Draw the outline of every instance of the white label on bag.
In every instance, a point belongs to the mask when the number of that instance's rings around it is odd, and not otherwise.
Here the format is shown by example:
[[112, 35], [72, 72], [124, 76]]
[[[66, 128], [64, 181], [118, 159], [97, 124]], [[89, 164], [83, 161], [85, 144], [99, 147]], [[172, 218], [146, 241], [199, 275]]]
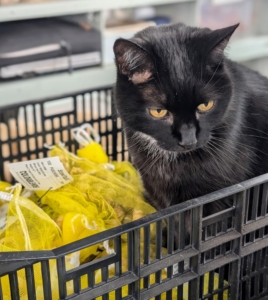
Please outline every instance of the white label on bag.
[[13, 194], [5, 192], [0, 191], [0, 200], [9, 201], [12, 199], [13, 195]]
[[[8, 193], [6, 192], [0, 191], [0, 201], [1, 199], [0, 206], [0, 235], [6, 227], [7, 218], [8, 210], [8, 202], [12, 199], [13, 195], [12, 193]], [[2, 203], [1, 203], [2, 201], [6, 201]]]
[[0, 232], [1, 234], [1, 230], [5, 229], [6, 225], [7, 216], [8, 210], [8, 203], [5, 203], [1, 205], [0, 208]]
[[25, 187], [30, 190], [54, 190], [74, 180], [70, 175], [65, 169], [58, 157], [49, 157], [51, 158], [46, 158], [34, 160], [12, 163], [8, 165], [10, 171], [14, 178]]

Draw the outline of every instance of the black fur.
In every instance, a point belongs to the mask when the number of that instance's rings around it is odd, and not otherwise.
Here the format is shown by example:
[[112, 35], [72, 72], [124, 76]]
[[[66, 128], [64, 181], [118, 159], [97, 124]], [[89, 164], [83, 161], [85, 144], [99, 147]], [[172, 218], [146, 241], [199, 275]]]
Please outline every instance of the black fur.
[[[138, 33], [130, 40], [118, 39], [115, 44], [114, 49], [118, 69], [114, 97], [116, 109], [122, 120], [130, 153], [134, 163], [141, 174], [149, 202], [159, 210], [167, 207], [243, 181], [249, 178], [268, 172], [268, 79], [224, 57], [224, 50], [237, 25], [219, 30], [204, 29], [188, 27], [182, 24], [165, 26], [150, 27]], [[161, 119], [154, 119], [148, 112], [149, 108], [158, 109], [165, 109], [169, 111], [168, 117]], [[216, 101], [210, 112], [197, 114], [197, 106], [210, 100]], [[182, 140], [191, 134], [196, 137], [197, 143], [189, 150], [181, 146]], [[211, 207], [207, 213], [223, 209], [225, 204]]]

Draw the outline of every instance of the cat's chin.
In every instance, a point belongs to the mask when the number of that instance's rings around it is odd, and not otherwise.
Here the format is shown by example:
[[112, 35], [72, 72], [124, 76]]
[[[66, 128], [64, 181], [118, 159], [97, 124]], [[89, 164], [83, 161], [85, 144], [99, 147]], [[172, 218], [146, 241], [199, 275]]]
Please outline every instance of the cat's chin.
[[195, 149], [181, 150], [177, 152], [177, 156], [180, 156], [191, 155], [197, 151], [199, 149], [197, 148], [193, 148]]
[[[174, 147], [176, 148], [169, 149], [165, 149], [163, 146], [163, 150], [168, 152], [173, 153], [177, 153], [178, 156], [183, 155], [191, 154], [203, 148], [207, 145], [207, 142], [205, 142], [201, 144], [198, 144], [192, 148], [190, 149], [186, 149], [180, 146]], [[175, 154], [171, 154], [173, 155]]]
[[174, 159], [180, 156], [190, 155], [190, 154], [194, 153], [197, 149], [197, 148], [185, 150], [181, 149], [168, 149], [160, 147], [159, 146], [159, 151], [162, 152], [163, 155], [167, 157], [173, 157]]
[[179, 151], [178, 154], [186, 154], [194, 152], [196, 149], [195, 147], [195, 149], [185, 150]]

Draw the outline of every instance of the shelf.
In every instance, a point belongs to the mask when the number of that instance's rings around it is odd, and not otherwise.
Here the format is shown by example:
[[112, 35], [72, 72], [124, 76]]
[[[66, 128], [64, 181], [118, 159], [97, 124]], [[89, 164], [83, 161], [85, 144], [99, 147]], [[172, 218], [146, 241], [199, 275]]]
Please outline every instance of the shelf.
[[230, 49], [231, 50], [227, 51], [228, 57], [237, 62], [243, 62], [251, 60], [254, 60], [266, 57], [268, 57], [268, 37], [267, 35], [265, 36], [259, 36], [243, 38], [244, 39], [234, 41], [230, 43]]
[[20, 80], [0, 84], [0, 107], [2, 106], [9, 105], [26, 101], [32, 101], [59, 96], [75, 92], [84, 91], [88, 89], [100, 88], [113, 85], [115, 82], [115, 65], [109, 65], [104, 67], [98, 67], [74, 71], [72, 74], [66, 73], [62, 73], [44, 76], [30, 79]]
[[0, 22], [27, 19], [58, 16], [78, 14], [82, 13], [95, 12], [103, 10], [122, 8], [126, 8], [143, 6], [152, 5], [161, 5], [174, 3], [187, 2], [192, 2], [197, 0], [130, 0], [129, 0], [57, 0], [53, 1], [39, 3], [24, 3], [15, 5], [7, 6], [0, 6]]

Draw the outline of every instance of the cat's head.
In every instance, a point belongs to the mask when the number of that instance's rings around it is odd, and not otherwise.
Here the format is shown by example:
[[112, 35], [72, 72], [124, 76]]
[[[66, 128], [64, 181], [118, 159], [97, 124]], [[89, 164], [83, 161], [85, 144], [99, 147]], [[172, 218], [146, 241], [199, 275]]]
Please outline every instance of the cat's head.
[[204, 29], [188, 27], [182, 24], [148, 27], [148, 28], [138, 33], [131, 40], [119, 39], [114, 43], [114, 50], [117, 69], [117, 81], [115, 89], [115, 100], [116, 108], [123, 121], [124, 126], [132, 132], [134, 136], [165, 151], [179, 153], [185, 153], [205, 146], [211, 138], [211, 133], [215, 127], [219, 125], [227, 112], [232, 94], [232, 83], [225, 65], [224, 50], [237, 25], [217, 30]]

